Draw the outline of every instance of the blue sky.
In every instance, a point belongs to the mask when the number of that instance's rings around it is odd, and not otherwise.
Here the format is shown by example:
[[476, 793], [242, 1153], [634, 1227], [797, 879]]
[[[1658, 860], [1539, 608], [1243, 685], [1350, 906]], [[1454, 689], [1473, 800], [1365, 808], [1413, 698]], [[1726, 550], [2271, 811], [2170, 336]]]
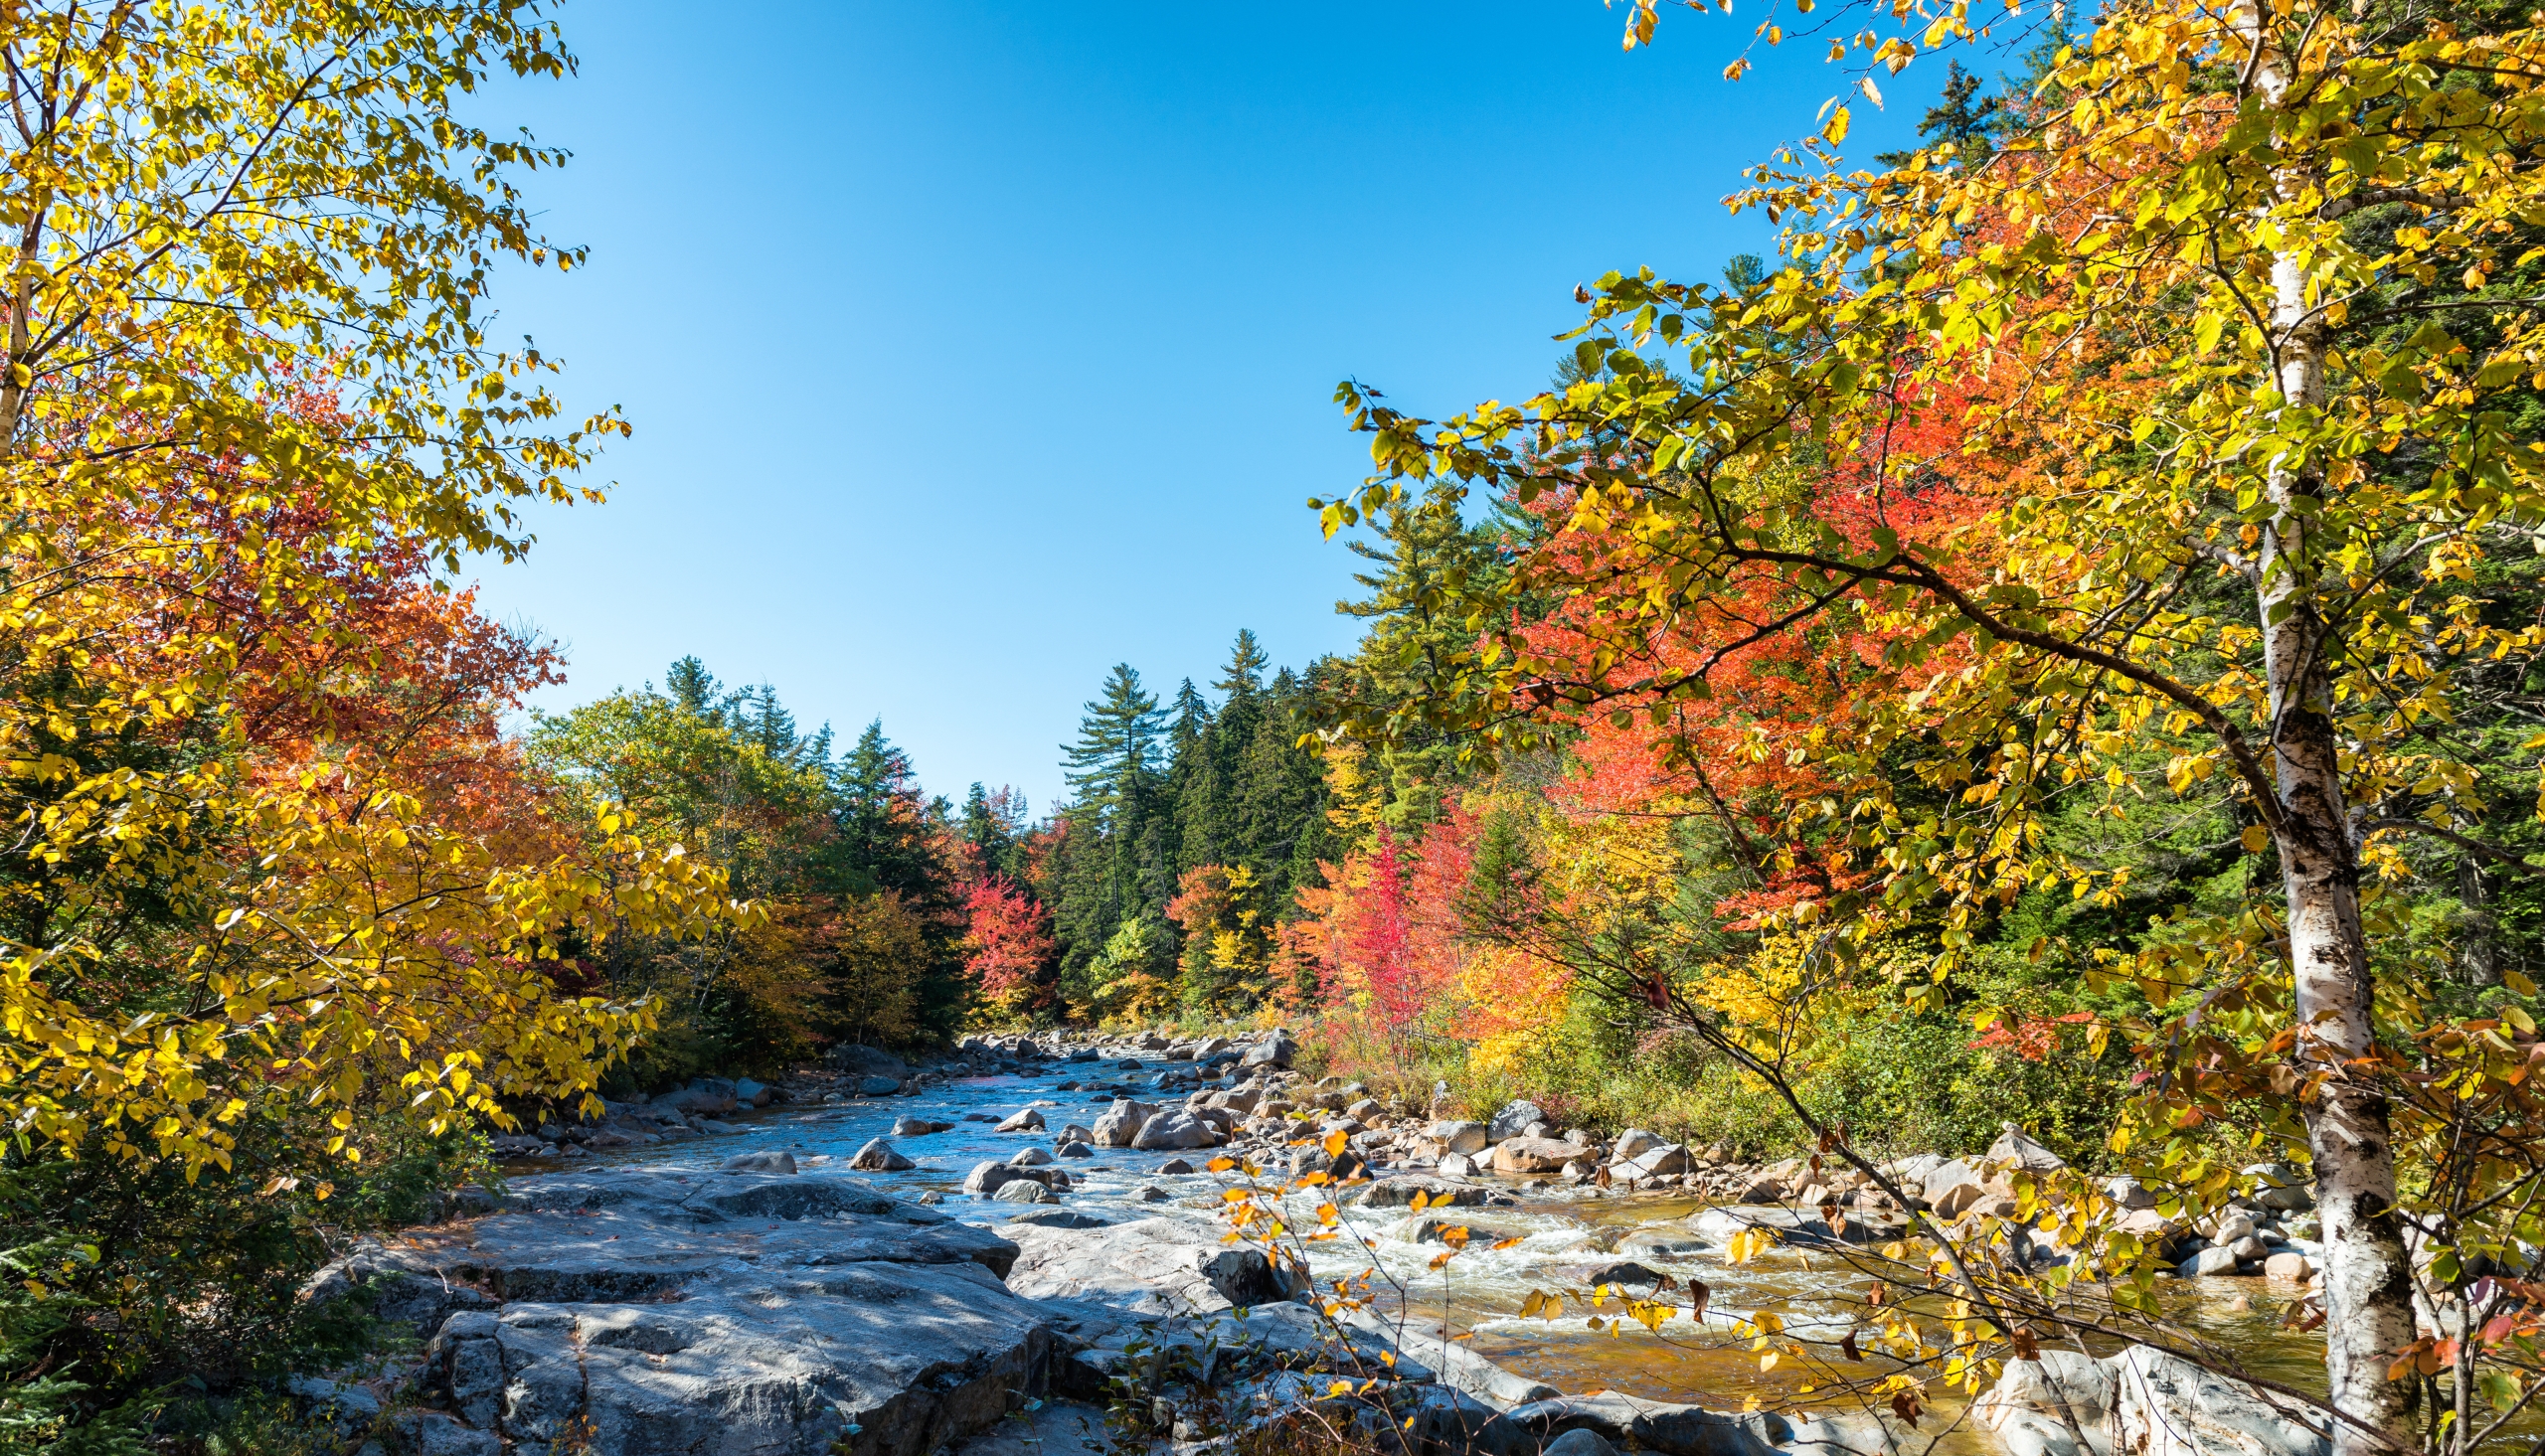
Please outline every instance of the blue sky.
[[[656, 678], [671, 658], [695, 652], [731, 684], [771, 682], [801, 720], [851, 733], [878, 715], [933, 792], [1010, 781], [1046, 811], [1059, 791], [1058, 749], [1110, 664], [1129, 660], [1164, 697], [1184, 675], [1206, 683], [1242, 625], [1285, 665], [1349, 647], [1356, 624], [1331, 610], [1358, 559], [1320, 538], [1303, 499], [1357, 482], [1368, 462], [1330, 399], [1349, 375], [1426, 413], [1533, 392], [1551, 372], [1576, 282], [1636, 264], [1704, 278], [1767, 235], [1720, 205], [1744, 166], [1805, 131], [1840, 77], [1790, 44], [1737, 86], [1719, 78], [1762, 16], [1666, 13], [1657, 50], [1619, 54], [1621, 14], [1590, 0], [1465, 5], [727, 4], [579, 0], [561, 11], [583, 71], [568, 82], [497, 86], [485, 104], [577, 158], [529, 183], [551, 237], [593, 247], [590, 268], [504, 283], [498, 327], [568, 361], [563, 394], [577, 410], [620, 404], [636, 426], [594, 472], [610, 503], [538, 513], [528, 563], [482, 569], [484, 604], [567, 644], [573, 680], [539, 700], [554, 709]], [[1850, 155], [1900, 144], [1942, 81], [1923, 64], [1889, 83], [1887, 115], [1859, 106]]]

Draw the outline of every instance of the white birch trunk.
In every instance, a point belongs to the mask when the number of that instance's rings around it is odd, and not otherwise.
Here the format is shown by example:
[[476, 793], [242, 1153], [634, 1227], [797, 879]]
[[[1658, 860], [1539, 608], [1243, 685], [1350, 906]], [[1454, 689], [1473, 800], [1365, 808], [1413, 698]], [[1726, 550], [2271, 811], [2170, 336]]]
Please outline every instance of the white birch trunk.
[[[2321, 479], [2275, 460], [2265, 486], [2275, 513], [2264, 532], [2258, 600], [2266, 661], [2280, 818], [2276, 840], [2284, 871], [2301, 1076], [2321, 1075], [2321, 1091], [2303, 1106], [2322, 1225], [2328, 1385], [2335, 1407], [2369, 1429], [2335, 1425], [2334, 1456], [2357, 1456], [2389, 1448], [2374, 1431], [2409, 1449], [2414, 1384], [2387, 1379], [2388, 1366], [2416, 1338], [2410, 1268], [2399, 1218], [2388, 1103], [2376, 1073], [2354, 1071], [2349, 1064], [2371, 1052], [2372, 976], [2358, 904], [2358, 867], [2338, 763], [2338, 740], [2326, 676], [2324, 625], [2312, 606], [2316, 562], [2300, 502], [2322, 496]], [[2275, 257], [2272, 276], [2277, 386], [2288, 407], [2309, 409], [2323, 404], [2326, 328], [2307, 295], [2301, 263], [2286, 254]], [[2266, 13], [2249, 4], [2233, 15], [2254, 88], [2269, 107], [2282, 104], [2292, 75]], [[2293, 172], [2278, 182], [2284, 202], [2302, 196], [2306, 180]]]

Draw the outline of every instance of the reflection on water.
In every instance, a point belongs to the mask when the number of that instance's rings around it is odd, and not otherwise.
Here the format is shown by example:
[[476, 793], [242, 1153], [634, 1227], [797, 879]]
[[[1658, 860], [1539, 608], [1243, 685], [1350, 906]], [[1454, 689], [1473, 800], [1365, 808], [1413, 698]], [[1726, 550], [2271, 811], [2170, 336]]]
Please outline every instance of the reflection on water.
[[[1767, 1373], [1728, 1328], [1730, 1321], [1764, 1309], [1834, 1340], [1867, 1279], [1831, 1255], [1779, 1251], [1733, 1266], [1681, 1221], [1706, 1206], [1688, 1197], [1548, 1198], [1512, 1188], [1513, 1206], [1442, 1211], [1477, 1232], [1467, 1249], [1439, 1270], [1428, 1267], [1442, 1246], [1400, 1237], [1403, 1210], [1346, 1210], [1349, 1236], [1309, 1248], [1320, 1281], [1370, 1274], [1382, 1306], [1534, 1379], [1573, 1393], [1611, 1391], [1737, 1410], [1752, 1396], [1769, 1409], [1810, 1409], [1810, 1370], [1788, 1360]], [[840, 1170], [859, 1147], [905, 1115], [953, 1123], [948, 1132], [892, 1141], [920, 1166], [908, 1172], [857, 1174], [906, 1198], [935, 1190], [956, 1218], [994, 1224], [1016, 1210], [990, 1208], [960, 1191], [972, 1166], [1043, 1145], [1066, 1123], [1093, 1124], [1122, 1087], [1145, 1100], [1180, 1103], [1183, 1093], [1148, 1087], [1155, 1065], [1134, 1072], [1109, 1063], [1056, 1063], [1042, 1075], [963, 1078], [903, 1096], [816, 1107], [784, 1106], [732, 1116], [746, 1132], [616, 1151], [580, 1162], [706, 1169], [742, 1152], [787, 1149], [805, 1171]], [[2279, 1328], [2280, 1309], [2297, 1291], [2253, 1278], [2171, 1283], [2168, 1312], [2205, 1330], [2260, 1374], [2297, 1387], [2322, 1388], [2321, 1343]], [[1101, 1149], [1092, 1158], [1061, 1161], [1077, 1184], [1062, 1201], [1087, 1212], [1128, 1219], [1157, 1212], [1132, 1196], [1152, 1185], [1189, 1208], [1219, 1207], [1222, 1180], [1206, 1173], [1161, 1177], [1154, 1170], [1172, 1156], [1200, 1165], [1211, 1155]], [[1685, 1301], [1656, 1334], [1630, 1321], [1595, 1333], [1584, 1320], [1619, 1314], [1618, 1300], [1594, 1308], [1583, 1273], [1617, 1258], [1711, 1286], [1711, 1304], [1703, 1324], [1690, 1319]], [[1951, 1402], [1937, 1398], [1912, 1445], [1953, 1454], [1987, 1447]], [[1572, 1291], [1558, 1320], [1520, 1317], [1522, 1302], [1533, 1290]], [[996, 1134], [995, 1122], [1026, 1106], [1040, 1107], [1050, 1128], [1044, 1133]], [[1659, 1226], [1685, 1238], [1677, 1248], [1619, 1242], [1636, 1229]], [[1314, 1197], [1292, 1203], [1293, 1225], [1313, 1226]], [[526, 1163], [516, 1173], [554, 1171], [554, 1163]], [[1509, 1236], [1521, 1240], [1509, 1249], [1487, 1246]]]

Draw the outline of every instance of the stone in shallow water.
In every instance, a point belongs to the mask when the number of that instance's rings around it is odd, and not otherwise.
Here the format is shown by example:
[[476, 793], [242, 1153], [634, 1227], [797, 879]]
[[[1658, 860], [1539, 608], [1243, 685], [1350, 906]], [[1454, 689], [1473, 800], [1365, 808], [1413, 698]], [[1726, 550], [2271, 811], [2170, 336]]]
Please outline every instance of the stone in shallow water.
[[949, 1130], [953, 1123], [907, 1116], [896, 1118], [890, 1136], [899, 1137], [926, 1136]]
[[1154, 1172], [1160, 1176], [1179, 1176], [1192, 1174], [1195, 1170], [1192, 1164], [1182, 1158], [1175, 1158], [1164, 1161]]
[[797, 1164], [791, 1153], [781, 1150], [772, 1150], [742, 1154], [725, 1160], [721, 1166], [721, 1171], [729, 1173], [756, 1173], [792, 1175], [798, 1172]]
[[1019, 1178], [1002, 1184], [991, 1196], [993, 1201], [1020, 1203], [1056, 1203], [1058, 1197], [1042, 1184], [1028, 1179]]
[[909, 1171], [917, 1166], [912, 1160], [899, 1153], [883, 1137], [868, 1140], [850, 1160], [849, 1167], [867, 1171]]

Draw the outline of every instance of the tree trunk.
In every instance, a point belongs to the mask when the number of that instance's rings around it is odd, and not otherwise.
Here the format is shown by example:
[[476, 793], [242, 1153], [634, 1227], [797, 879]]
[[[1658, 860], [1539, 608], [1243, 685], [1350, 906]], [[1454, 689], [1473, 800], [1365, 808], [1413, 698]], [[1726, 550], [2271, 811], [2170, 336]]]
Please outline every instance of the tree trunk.
[[[2307, 541], [2308, 523], [2325, 487], [2314, 474], [2280, 458], [2269, 465], [2265, 491], [2275, 511], [2264, 532], [2258, 604], [2269, 683], [2270, 730], [2279, 800], [2276, 839], [2284, 868], [2300, 1078], [2317, 1079], [2303, 1106], [2322, 1226], [2326, 1352], [2331, 1400], [2360, 1427], [2338, 1423], [2333, 1432], [2334, 1456], [2359, 1456], [2386, 1448], [2378, 1432], [2408, 1450], [2414, 1387], [2385, 1375], [2396, 1354], [2416, 1338], [2408, 1257], [2395, 1208], [2396, 1182], [2388, 1103], [2378, 1069], [2361, 1061], [2371, 1053], [2373, 980], [2358, 904], [2358, 867], [2338, 763], [2338, 741], [2326, 677], [2325, 628], [2313, 600], [2320, 560]], [[2273, 259], [2275, 378], [2286, 408], [2314, 409], [2323, 404], [2326, 326], [2307, 296], [2303, 264], [2284, 254]], [[2278, 109], [2289, 91], [2291, 69], [2266, 12], [2251, 4], [2239, 6], [2230, 23], [2244, 42], [2252, 84], [2269, 109]], [[2276, 180], [2285, 204], [2305, 195], [2309, 181], [2292, 169]]]

